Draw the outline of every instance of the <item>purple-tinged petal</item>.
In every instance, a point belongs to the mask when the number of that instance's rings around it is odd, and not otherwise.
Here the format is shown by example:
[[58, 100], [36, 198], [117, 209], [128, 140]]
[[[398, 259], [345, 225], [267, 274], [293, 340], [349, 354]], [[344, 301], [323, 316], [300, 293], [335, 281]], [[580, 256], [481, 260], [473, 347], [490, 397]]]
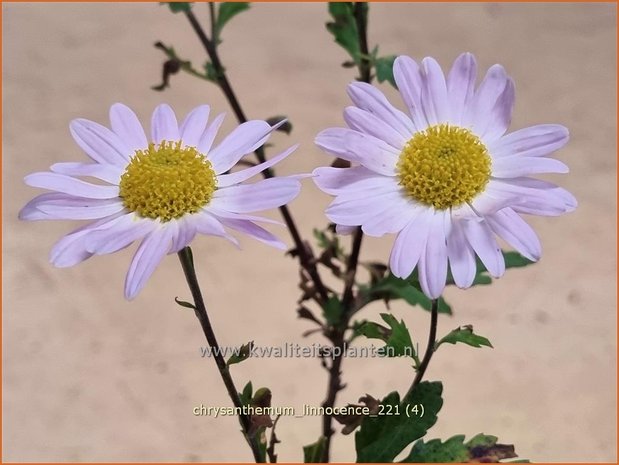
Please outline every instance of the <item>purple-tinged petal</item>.
[[389, 144], [394, 150], [401, 151], [408, 141], [408, 139], [395, 130], [381, 119], [369, 112], [353, 106], [345, 108], [344, 114], [344, 118], [349, 127], [354, 130], [371, 135]]
[[350, 83], [347, 89], [349, 95], [354, 104], [361, 109], [368, 111], [376, 116], [392, 127], [405, 138], [409, 139], [416, 130], [410, 118], [405, 114], [391, 105], [381, 91], [369, 84], [361, 82]]
[[184, 146], [195, 147], [197, 148], [200, 142], [201, 137], [205, 130], [207, 124], [210, 111], [210, 107], [207, 105], [201, 105], [192, 110], [187, 116], [181, 125], [179, 130], [180, 132], [180, 137]]
[[425, 249], [431, 222], [434, 212], [428, 208], [420, 208], [418, 213], [400, 233], [396, 237], [390, 256], [390, 269], [395, 276], [405, 279], [411, 274]]
[[260, 222], [268, 224], [272, 224], [282, 226], [285, 224], [280, 221], [271, 219], [259, 216], [235, 213], [215, 208], [209, 205], [202, 210], [220, 219], [227, 219], [248, 220], [254, 222]]
[[436, 60], [430, 57], [425, 57], [421, 64], [421, 76], [422, 80], [421, 95], [421, 105], [429, 125], [433, 125], [446, 122], [450, 119], [450, 108], [447, 96], [447, 89], [444, 74]]
[[132, 151], [143, 150], [148, 149], [148, 142], [143, 128], [137, 116], [130, 108], [125, 105], [120, 103], [115, 103], [110, 109], [110, 119], [112, 131], [124, 142], [128, 149]]
[[[394, 62], [393, 69], [394, 78], [403, 100], [407, 106], [412, 119], [415, 130], [422, 131], [428, 127], [428, 122], [422, 110], [421, 101], [421, 89], [423, 84], [420, 69], [416, 62], [411, 58], [407, 56], [398, 56]], [[412, 134], [404, 134], [404, 137], [410, 138]]]
[[451, 110], [450, 121], [454, 125], [458, 126], [462, 125], [467, 108], [470, 108], [475, 94], [475, 84], [477, 76], [477, 64], [474, 56], [470, 53], [462, 53], [455, 61], [451, 69], [447, 78], [447, 92]]
[[289, 202], [299, 194], [301, 185], [298, 180], [290, 178], [280, 177], [262, 180], [253, 184], [231, 186], [216, 190], [210, 204], [214, 209], [220, 209], [236, 213], [247, 213], [269, 209], [281, 206]]
[[[373, 190], [371, 194], [366, 194], [362, 195], [358, 192], [354, 192], [338, 196], [329, 206], [324, 213], [333, 223], [351, 226], [360, 226], [366, 223], [382, 213], [386, 205], [390, 203], [399, 202], [402, 198], [402, 194], [398, 191], [389, 189], [387, 190]], [[389, 224], [384, 226], [389, 229], [393, 229], [393, 225]]]
[[536, 174], [549, 173], [555, 173], [564, 174], [569, 172], [569, 167], [559, 160], [543, 157], [523, 157], [515, 154], [515, 156], [503, 157], [494, 160], [492, 164], [492, 176], [498, 178], [514, 178]]
[[491, 275], [496, 278], [500, 277], [504, 274], [505, 268], [505, 262], [500, 248], [497, 243], [492, 231], [486, 221], [464, 220], [461, 225], [467, 240], [474, 250]]
[[191, 221], [197, 232], [206, 235], [210, 235], [223, 238], [231, 242], [237, 247], [239, 247], [239, 243], [237, 239], [232, 236], [227, 232], [219, 219], [208, 213], [205, 212], [191, 216]]
[[489, 144], [488, 148], [491, 155], [495, 160], [502, 157], [517, 155], [524, 157], [536, 157], [548, 155], [564, 146], [569, 141], [569, 132], [567, 128], [561, 125], [549, 124], [544, 124], [525, 128], [511, 133]]
[[490, 117], [490, 121], [487, 126], [485, 131], [479, 135], [485, 144], [488, 144], [504, 135], [510, 124], [515, 101], [515, 90], [513, 80], [508, 77], [504, 90], [498, 98], [494, 106], [491, 111]]
[[471, 286], [475, 278], [477, 269], [474, 251], [466, 239], [460, 221], [453, 221], [450, 233], [447, 237], [447, 250], [451, 272], [455, 283], [460, 288], [467, 288]]
[[113, 253], [123, 249], [129, 246], [135, 241], [142, 239], [161, 224], [153, 220], [140, 218], [134, 213], [130, 213], [120, 217], [104, 226], [89, 234], [85, 241], [85, 246], [87, 251], [97, 255], [101, 255]]
[[516, 211], [520, 213], [531, 214], [545, 216], [556, 216], [573, 211], [577, 206], [577, 201], [573, 195], [566, 190], [548, 182], [529, 178], [515, 178], [495, 181], [495, 189], [502, 192], [506, 196], [510, 195], [514, 198], [510, 206]]
[[376, 237], [380, 237], [387, 233], [391, 234], [400, 232], [418, 213], [418, 209], [414, 202], [401, 192], [399, 192], [394, 195], [382, 197], [384, 204], [383, 209], [379, 211], [373, 216], [364, 221], [362, 225], [363, 232], [369, 236]]
[[493, 65], [487, 72], [482, 82], [476, 92], [472, 106], [473, 110], [470, 121], [464, 121], [466, 127], [472, 126], [473, 131], [480, 136], [484, 134], [489, 126], [492, 122], [492, 111], [495, 106], [498, 99], [504, 91], [508, 81], [508, 77], [504, 69], [501, 65]]
[[80, 197], [95, 199], [106, 199], [117, 198], [119, 194], [119, 190], [118, 186], [107, 186], [91, 184], [69, 176], [48, 172], [40, 172], [27, 175], [24, 179], [25, 183], [30, 186], [56, 191]]
[[135, 298], [155, 270], [157, 266], [168, 252], [171, 246], [172, 236], [172, 228], [164, 226], [152, 232], [144, 238], [135, 254], [133, 258], [126, 278], [125, 287], [125, 297], [129, 300]]
[[280, 162], [287, 157], [298, 148], [299, 144], [297, 144], [263, 163], [257, 165], [243, 170], [228, 174], [224, 174], [217, 177], [217, 184], [218, 188], [228, 187], [242, 182], [258, 174]]
[[532, 228], [516, 213], [511, 208], [506, 208], [486, 218], [487, 222], [495, 233], [524, 256], [530, 260], [535, 261], [539, 260], [541, 256], [541, 244], [538, 237]]
[[355, 232], [355, 230], [359, 227], [357, 226], [338, 225], [335, 226], [336, 234], [341, 235], [350, 235]]
[[286, 244], [281, 241], [273, 234], [261, 227], [250, 221], [234, 219], [221, 219], [222, 223], [226, 226], [249, 236], [272, 247], [282, 250], [286, 250], [287, 248]]
[[230, 169], [245, 155], [252, 152], [265, 143], [274, 129], [267, 122], [260, 120], [253, 120], [241, 124], [236, 128], [217, 145], [209, 154], [208, 158], [211, 162], [214, 170], [216, 174], [224, 173]]
[[438, 211], [431, 217], [425, 248], [419, 259], [418, 269], [419, 281], [423, 292], [431, 299], [437, 299], [442, 293], [445, 287], [446, 283], [448, 261], [445, 228], [447, 211]]
[[75, 119], [70, 124], [70, 132], [76, 142], [85, 152], [90, 158], [99, 163], [106, 164], [111, 164], [124, 167], [133, 151], [113, 132], [107, 128], [97, 123], [84, 119]]
[[220, 128], [225, 118], [225, 113], [221, 113], [213, 119], [210, 125], [207, 126], [200, 139], [197, 147], [199, 152], [203, 154], [208, 154], [210, 150]]
[[314, 170], [314, 177], [312, 178], [315, 183], [322, 191], [331, 195], [337, 195], [361, 191], [369, 191], [377, 188], [382, 191], [390, 185], [393, 191], [400, 190], [400, 187], [394, 178], [379, 175], [363, 166], [358, 166], [351, 168], [320, 167]]
[[322, 131], [317, 136], [315, 140], [316, 145], [327, 152], [349, 161], [361, 164], [367, 168], [379, 174], [387, 176], [395, 176], [399, 153], [392, 147], [385, 142], [372, 136], [349, 129], [345, 128], [331, 128]]
[[118, 185], [120, 181], [120, 178], [124, 171], [120, 166], [107, 164], [91, 163], [82, 163], [67, 162], [63, 163], [57, 163], [51, 166], [50, 170], [55, 173], [71, 176], [82, 176], [93, 177], [109, 183], [111, 184]]
[[174, 112], [170, 106], [166, 104], [160, 104], [154, 111], [152, 116], [151, 125], [152, 139], [154, 143], [159, 144], [163, 141], [171, 142], [180, 140], [180, 134], [176, 117]]
[[79, 201], [72, 201], [68, 202], [62, 201], [41, 202], [37, 207], [40, 211], [49, 216], [49, 219], [84, 220], [98, 219], [109, 216], [122, 211], [125, 207], [122, 201], [113, 199], [107, 200], [78, 199]]

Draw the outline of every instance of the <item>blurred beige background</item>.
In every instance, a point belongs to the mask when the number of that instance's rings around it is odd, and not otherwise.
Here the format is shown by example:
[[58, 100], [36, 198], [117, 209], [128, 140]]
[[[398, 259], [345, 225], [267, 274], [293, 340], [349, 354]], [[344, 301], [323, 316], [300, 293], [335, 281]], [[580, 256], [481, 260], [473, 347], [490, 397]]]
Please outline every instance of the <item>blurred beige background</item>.
[[[4, 237], [3, 252], [3, 461], [250, 461], [234, 418], [193, 417], [193, 406], [230, 404], [212, 360], [199, 358], [204, 337], [192, 312], [174, 305], [173, 296], [189, 297], [176, 256], [167, 257], [136, 301], [123, 300], [123, 281], [135, 246], [115, 255], [96, 258], [70, 269], [55, 269], [47, 262], [50, 246], [73, 226], [67, 222], [27, 223], [17, 221], [18, 209], [38, 192], [22, 184], [22, 177], [56, 162], [86, 160], [69, 135], [68, 122], [80, 116], [107, 124], [108, 106], [118, 101], [131, 105], [145, 122], [158, 102], [169, 101], [181, 116], [199, 103], [210, 103], [215, 111], [230, 111], [217, 87], [185, 75], [174, 76], [171, 88], [160, 94], [149, 89], [160, 82], [162, 54], [151, 45], [159, 39], [199, 65], [205, 57], [185, 18], [155, 4], [15, 4], [3, 4], [3, 186]], [[516, 81], [517, 100], [512, 129], [552, 121], [569, 126], [573, 140], [558, 156], [569, 164], [572, 174], [553, 178], [576, 194], [581, 206], [575, 213], [559, 218], [531, 219], [545, 246], [541, 263], [526, 270], [512, 270], [492, 287], [446, 291], [456, 315], [439, 319], [440, 335], [462, 324], [471, 324], [494, 343], [495, 350], [445, 346], [434, 357], [427, 377], [444, 381], [444, 407], [428, 438], [485, 432], [515, 445], [520, 456], [535, 461], [616, 461], [616, 15], [615, 4], [453, 4], [372, 4], [368, 37], [384, 52], [436, 57], [446, 69], [461, 51], [475, 52], [482, 69], [501, 62]], [[295, 126], [291, 137], [279, 133], [272, 139], [279, 149], [298, 141], [303, 146], [279, 168], [281, 173], [306, 172], [330, 160], [313, 146], [313, 136], [323, 128], [342, 124], [341, 112], [348, 102], [344, 87], [356, 74], [339, 66], [347, 58], [323, 27], [327, 16], [325, 4], [256, 4], [226, 27], [221, 55], [245, 110], [253, 119], [286, 114]], [[238, 345], [254, 338], [258, 345], [323, 342], [318, 336], [304, 340], [299, 335], [311, 325], [296, 318], [296, 262], [259, 243], [242, 239], [242, 253], [220, 240], [202, 237], [193, 243], [199, 275], [221, 345]], [[251, 379], [255, 386], [270, 386], [277, 406], [319, 405], [325, 393], [326, 374], [315, 359], [253, 359], [232, 369], [238, 386]], [[405, 390], [412, 374], [405, 360], [344, 360], [344, 379], [349, 387], [339, 395], [340, 406], [367, 392], [379, 397], [394, 389]], [[283, 418], [278, 427], [280, 461], [302, 461], [302, 446], [316, 440], [320, 432], [319, 418]], [[305, 234], [324, 222], [322, 211], [329, 201], [308, 181], [301, 196], [291, 206]], [[426, 341], [428, 313], [396, 303], [392, 311], [406, 321], [416, 339]], [[364, 258], [386, 259], [393, 238], [365, 240]], [[335, 436], [333, 461], [354, 461], [353, 438]], [[377, 319], [381, 304], [365, 309], [361, 317]], [[206, 21], [206, 5], [196, 5], [197, 15]], [[391, 99], [401, 105], [394, 90], [384, 86]], [[223, 133], [234, 127], [230, 112]]]

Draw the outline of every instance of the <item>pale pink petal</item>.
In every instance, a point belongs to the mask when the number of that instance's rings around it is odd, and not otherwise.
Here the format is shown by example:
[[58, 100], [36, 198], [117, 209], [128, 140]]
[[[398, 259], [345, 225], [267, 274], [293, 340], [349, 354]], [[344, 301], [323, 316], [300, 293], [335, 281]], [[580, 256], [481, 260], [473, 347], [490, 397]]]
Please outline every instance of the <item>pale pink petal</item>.
[[345, 108], [344, 114], [344, 118], [349, 127], [354, 130], [371, 135], [387, 143], [396, 150], [401, 151], [408, 141], [408, 139], [395, 130], [381, 119], [369, 112], [353, 106]]
[[194, 147], [198, 147], [201, 137], [205, 130], [207, 124], [210, 111], [210, 107], [207, 105], [202, 105], [193, 109], [187, 116], [181, 125], [179, 130], [181, 139], [184, 146]]
[[566, 190], [548, 182], [529, 178], [515, 178], [491, 181], [495, 192], [499, 195], [503, 195], [507, 198], [511, 197], [510, 206], [518, 212], [547, 216], [556, 216], [573, 211], [577, 206], [577, 202], [573, 195]]
[[231, 186], [216, 190], [210, 204], [213, 208], [220, 209], [237, 213], [246, 213], [274, 208], [281, 206], [291, 201], [299, 194], [301, 185], [298, 180], [290, 178], [280, 177], [262, 180], [253, 184]]
[[474, 56], [470, 53], [462, 53], [455, 61], [447, 78], [447, 89], [451, 112], [450, 117], [450, 122], [457, 126], [462, 126], [465, 113], [471, 106], [474, 96], [475, 84], [477, 76], [477, 64]]
[[93, 177], [109, 183], [111, 184], [118, 185], [120, 181], [120, 178], [124, 171], [124, 169], [116, 165], [93, 163], [81, 163], [68, 162], [64, 163], [57, 163], [51, 166], [50, 170], [55, 173], [73, 176], [80, 176]]
[[492, 164], [492, 176], [500, 178], [515, 178], [534, 174], [553, 173], [565, 174], [569, 172], [569, 168], [562, 162], [555, 159], [543, 157], [523, 157], [519, 155], [503, 157], [494, 160]]
[[129, 213], [118, 218], [92, 232], [85, 240], [86, 251], [99, 255], [109, 254], [121, 250], [134, 242], [143, 238], [159, 226], [160, 222], [149, 219], [140, 218], [134, 213]]
[[221, 221], [224, 225], [238, 231], [266, 244], [281, 250], [286, 250], [287, 248], [286, 244], [281, 241], [271, 233], [263, 228], [250, 221], [236, 219], [222, 218]]
[[232, 236], [227, 232], [219, 219], [208, 213], [204, 212], [192, 216], [191, 220], [193, 225], [198, 233], [206, 235], [210, 235], [223, 238], [231, 242], [237, 247], [239, 247], [239, 243], [237, 239]]
[[372, 136], [349, 129], [345, 128], [330, 128], [319, 133], [314, 141], [319, 147], [327, 152], [346, 160], [356, 163], [358, 163], [375, 172], [387, 176], [395, 176], [399, 153], [395, 149], [385, 142]]
[[64, 193], [80, 197], [95, 199], [106, 199], [117, 198], [119, 194], [119, 190], [118, 186], [112, 186], [96, 185], [65, 175], [48, 172], [39, 172], [28, 175], [24, 178], [25, 183], [32, 187], [36, 187]]
[[148, 142], [143, 128], [135, 113], [131, 109], [125, 105], [120, 103], [115, 103], [110, 109], [110, 117], [111, 127], [114, 133], [124, 142], [128, 149], [132, 151], [143, 150], [148, 149]]
[[467, 240], [474, 250], [491, 275], [496, 278], [500, 277], [504, 274], [505, 268], [504, 259], [500, 248], [497, 243], [492, 231], [486, 221], [462, 220], [461, 225]]
[[516, 213], [511, 208], [507, 208], [485, 218], [494, 232], [529, 260], [536, 261], [541, 257], [541, 244], [538, 237], [532, 228]]
[[320, 167], [314, 170], [312, 179], [319, 188], [324, 192], [333, 195], [339, 195], [345, 193], [360, 192], [376, 189], [385, 190], [387, 186], [391, 186], [391, 190], [396, 191], [400, 188], [395, 178], [382, 176], [361, 166], [351, 168]]
[[474, 132], [480, 136], [484, 134], [492, 123], [492, 111], [495, 106], [497, 101], [504, 91], [508, 81], [508, 77], [504, 69], [501, 65], [493, 65], [487, 72], [482, 82], [476, 92], [473, 104], [473, 111], [470, 123]]
[[544, 124], [525, 128], [511, 133], [489, 144], [488, 148], [491, 155], [494, 159], [516, 155], [524, 157], [538, 157], [548, 155], [564, 146], [569, 141], [569, 130], [563, 126], [552, 124]]
[[[402, 199], [402, 193], [390, 189], [381, 191], [375, 190], [369, 195], [365, 195], [355, 192], [338, 196], [329, 206], [324, 213], [333, 223], [351, 226], [359, 226], [364, 224], [383, 212], [386, 204], [398, 202]], [[396, 222], [384, 225], [385, 228], [392, 229], [396, 226]]]
[[219, 218], [235, 219], [240, 220], [248, 220], [254, 222], [260, 222], [268, 224], [272, 224], [282, 226], [285, 224], [280, 221], [268, 218], [259, 216], [243, 214], [235, 213], [224, 210], [213, 208], [212, 205], [208, 205], [202, 210]]
[[476, 275], [476, 265], [475, 254], [472, 248], [466, 239], [460, 221], [453, 221], [450, 233], [447, 237], [447, 250], [451, 272], [456, 285], [461, 288], [469, 288], [473, 282]]
[[154, 111], [152, 116], [151, 125], [152, 139], [155, 144], [159, 144], [163, 141], [173, 142], [180, 140], [180, 134], [176, 117], [174, 112], [170, 106], [166, 104], [160, 104]]
[[147, 235], [142, 241], [132, 260], [125, 282], [125, 297], [129, 300], [135, 298], [155, 270], [157, 266], [170, 249], [172, 240], [172, 228], [167, 228], [164, 226]]
[[365, 234], [375, 237], [379, 237], [389, 233], [391, 234], [400, 232], [418, 213], [418, 205], [401, 191], [391, 195], [380, 198], [384, 201], [383, 209], [379, 211], [373, 216], [365, 220], [362, 225], [362, 229]]
[[413, 271], [425, 249], [433, 213], [432, 209], [426, 208], [420, 208], [417, 214], [397, 236], [391, 251], [390, 258], [390, 268], [393, 274], [399, 278], [406, 279]]
[[494, 106], [491, 111], [490, 117], [490, 121], [483, 133], [476, 134], [481, 137], [484, 143], [488, 144], [504, 135], [510, 124], [515, 101], [515, 87], [512, 79], [508, 77], [504, 90], [498, 98]]
[[213, 165], [213, 168], [216, 174], [224, 173], [230, 169], [245, 155], [252, 152], [265, 143], [268, 139], [273, 129], [267, 122], [260, 120], [253, 120], [241, 124], [237, 127], [220, 143], [211, 151], [208, 158]]
[[[421, 101], [421, 97], [422, 79], [419, 67], [413, 59], [407, 56], [398, 56], [394, 62], [393, 69], [394, 78], [403, 100], [407, 106], [412, 119], [414, 130], [418, 131], [422, 131], [426, 129], [428, 125], [425, 115], [422, 110]], [[410, 139], [411, 135], [406, 133], [402, 135]]]
[[211, 149], [212, 145], [217, 134], [225, 118], [225, 112], [215, 117], [211, 123], [211, 124], [207, 126], [200, 139], [198, 145], [198, 151], [203, 154], [208, 154]]
[[419, 258], [418, 271], [420, 285], [425, 295], [432, 299], [437, 299], [442, 293], [445, 287], [446, 282], [448, 261], [447, 251], [445, 226], [446, 222], [446, 215], [450, 215], [448, 211], [438, 211], [431, 217], [425, 248]]
[[37, 205], [37, 209], [49, 216], [49, 219], [82, 220], [98, 219], [109, 216], [122, 211], [125, 207], [122, 201], [114, 199], [106, 200], [99, 200], [75, 198], [69, 201], [63, 200], [42, 202]]
[[429, 125], [447, 122], [450, 116], [450, 108], [447, 96], [447, 89], [444, 75], [437, 61], [430, 57], [427, 57], [422, 60], [421, 67], [422, 86], [421, 89], [421, 105]]
[[114, 133], [107, 128], [97, 123], [83, 119], [75, 119], [70, 124], [70, 131], [75, 141], [85, 152], [90, 158], [99, 163], [108, 164], [112, 164], [124, 167], [133, 151]]

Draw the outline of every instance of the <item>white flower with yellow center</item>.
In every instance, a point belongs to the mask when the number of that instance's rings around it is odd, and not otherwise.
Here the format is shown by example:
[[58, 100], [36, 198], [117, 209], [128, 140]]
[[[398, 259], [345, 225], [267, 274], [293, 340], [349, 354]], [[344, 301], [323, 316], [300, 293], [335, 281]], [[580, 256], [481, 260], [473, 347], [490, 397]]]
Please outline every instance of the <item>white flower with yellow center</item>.
[[529, 259], [537, 261], [541, 254], [540, 242], [531, 227], [521, 218], [520, 214], [555, 216], [574, 210], [578, 202], [569, 192], [551, 183], [529, 177], [540, 173], [568, 173], [567, 165], [547, 156], [568, 142], [568, 130], [563, 126], [551, 124], [533, 126], [505, 135], [510, 122], [514, 101], [514, 84], [501, 65], [492, 66], [476, 90], [477, 71], [474, 56], [466, 53], [457, 58], [446, 79], [436, 60], [427, 57], [419, 65], [409, 57], [399, 56], [394, 63], [394, 77], [401, 95], [409, 111], [408, 115], [393, 107], [381, 92], [369, 84], [358, 82], [349, 85], [348, 92], [355, 106], [346, 108], [344, 116], [349, 128], [332, 128], [319, 133], [316, 144], [326, 152], [359, 165], [349, 168], [320, 167], [314, 171], [314, 181], [321, 190], [336, 197], [326, 211], [328, 218], [337, 224], [339, 231], [346, 232], [359, 225], [366, 235], [379, 237], [387, 233], [397, 234], [390, 258], [390, 270], [398, 277], [407, 278], [417, 266], [421, 289], [431, 298], [437, 298], [445, 287], [448, 263], [456, 285], [463, 288], [471, 286], [476, 273], [476, 254], [492, 276], [499, 277], [505, 272], [505, 263], [495, 234]]
[[[141, 240], [128, 272], [125, 287], [125, 298], [135, 298], [164, 255], [178, 252], [190, 243], [197, 233], [222, 237], [238, 245], [237, 241], [225, 228], [231, 228], [277, 248], [285, 249], [285, 245], [255, 222], [273, 222], [250, 214], [286, 204], [298, 195], [301, 186], [297, 179], [288, 177], [271, 178], [251, 184], [239, 184], [284, 159], [295, 150], [295, 146], [259, 165], [232, 173], [227, 173], [242, 157], [263, 145], [275, 128], [264, 121], [254, 120], [241, 124], [213, 148], [213, 143], [225, 115], [219, 115], [208, 125], [209, 107], [205, 105], [194, 108], [179, 127], [173, 110], [167, 105], [157, 106], [152, 117], [152, 142], [148, 142], [143, 128], [135, 114], [125, 105], [115, 104], [110, 109], [111, 130], [97, 123], [82, 119], [73, 120], [69, 126], [74, 139], [95, 163], [59, 163], [52, 166], [51, 171], [30, 174], [24, 179], [28, 185], [53, 191], [34, 198], [19, 213], [20, 218], [26, 220], [68, 219], [73, 220], [97, 220], [63, 237], [51, 250], [51, 262], [58, 267], [72, 266], [92, 256], [113, 253]], [[102, 182], [95, 184], [77, 178], [90, 177]]]

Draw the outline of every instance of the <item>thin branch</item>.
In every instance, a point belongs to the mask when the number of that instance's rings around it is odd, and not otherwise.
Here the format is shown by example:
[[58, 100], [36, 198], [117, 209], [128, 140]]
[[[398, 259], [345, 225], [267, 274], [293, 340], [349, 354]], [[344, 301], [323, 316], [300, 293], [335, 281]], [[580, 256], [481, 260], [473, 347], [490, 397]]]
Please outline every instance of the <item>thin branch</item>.
[[430, 328], [428, 341], [425, 353], [420, 365], [419, 366], [414, 380], [405, 397], [407, 397], [411, 395], [422, 380], [433, 354], [435, 349], [438, 318], [438, 310], [439, 300], [435, 298], [432, 302]]

